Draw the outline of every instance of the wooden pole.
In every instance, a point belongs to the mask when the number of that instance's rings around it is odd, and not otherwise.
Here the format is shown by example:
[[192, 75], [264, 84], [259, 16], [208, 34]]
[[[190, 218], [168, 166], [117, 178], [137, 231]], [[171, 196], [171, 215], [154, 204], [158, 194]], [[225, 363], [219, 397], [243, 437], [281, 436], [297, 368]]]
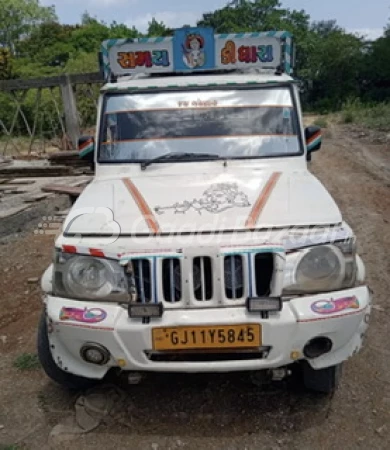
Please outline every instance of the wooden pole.
[[40, 87], [37, 91], [36, 98], [35, 109], [35, 113], [31, 138], [29, 148], [29, 154], [31, 153], [32, 149], [35, 139], [36, 130], [38, 122], [39, 115], [40, 113], [41, 93], [41, 89]]
[[65, 79], [65, 84], [61, 85], [61, 90], [64, 108], [65, 120], [66, 127], [67, 133], [72, 143], [74, 149], [77, 149], [78, 145], [78, 141], [80, 134], [80, 127], [76, 101], [70, 78], [67, 75]]

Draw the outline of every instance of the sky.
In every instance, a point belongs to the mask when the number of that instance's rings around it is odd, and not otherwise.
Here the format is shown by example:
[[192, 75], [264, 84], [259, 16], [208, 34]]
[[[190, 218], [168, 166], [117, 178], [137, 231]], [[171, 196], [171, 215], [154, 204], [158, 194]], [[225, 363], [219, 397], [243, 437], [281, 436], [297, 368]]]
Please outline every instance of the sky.
[[[195, 25], [197, 19], [201, 18], [202, 13], [212, 11], [226, 5], [229, 0], [41, 0], [41, 4], [48, 5], [55, 5], [57, 14], [63, 23], [78, 23], [83, 12], [87, 11], [93, 16], [108, 23], [115, 21], [135, 27], [143, 32], [147, 30], [148, 24], [154, 16], [159, 21], [163, 21], [168, 27], [180, 27], [186, 24]], [[390, 17], [390, 4], [389, 0], [335, 0], [282, 0], [283, 6], [293, 9], [304, 10], [310, 14], [312, 20], [323, 20], [336, 19], [338, 24], [349, 31], [356, 32], [372, 39], [379, 37], [383, 33], [383, 29]]]

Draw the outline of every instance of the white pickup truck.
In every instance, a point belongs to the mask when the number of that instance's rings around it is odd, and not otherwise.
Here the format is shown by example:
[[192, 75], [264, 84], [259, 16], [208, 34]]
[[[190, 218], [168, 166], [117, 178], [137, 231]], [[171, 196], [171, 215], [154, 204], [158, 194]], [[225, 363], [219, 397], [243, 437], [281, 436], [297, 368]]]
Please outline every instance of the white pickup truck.
[[369, 321], [371, 305], [370, 290], [364, 285], [365, 267], [356, 252], [355, 237], [326, 188], [308, 171], [307, 161], [321, 145], [321, 130], [316, 127], [303, 128], [298, 85], [290, 75], [293, 66], [291, 36], [285, 32], [215, 35], [211, 29], [179, 29], [172, 38], [107, 41], [103, 45], [104, 68], [110, 81], [101, 90], [96, 137], [80, 139], [80, 155], [93, 161], [97, 175], [76, 202], [55, 245], [54, 261], [43, 276], [44, 306], [38, 334], [39, 357], [48, 377], [69, 388], [84, 388], [103, 379], [109, 371], [128, 372], [135, 380], [145, 372], [212, 372], [259, 371], [276, 380], [287, 376], [296, 367], [306, 388], [329, 394], [337, 387], [343, 362], [359, 351]]

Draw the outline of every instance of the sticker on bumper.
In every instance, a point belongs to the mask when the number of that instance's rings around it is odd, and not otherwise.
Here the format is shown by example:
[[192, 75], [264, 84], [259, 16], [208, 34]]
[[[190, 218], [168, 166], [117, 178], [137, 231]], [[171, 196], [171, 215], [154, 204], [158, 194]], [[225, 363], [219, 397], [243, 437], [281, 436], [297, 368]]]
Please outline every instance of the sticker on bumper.
[[351, 309], [360, 309], [360, 304], [358, 298], [355, 296], [351, 297], [347, 297], [336, 300], [323, 300], [315, 302], [311, 306], [312, 311], [318, 314], [325, 315], [332, 314], [344, 311]]
[[98, 308], [93, 308], [89, 309], [87, 308], [83, 309], [75, 308], [69, 308], [63, 307], [60, 312], [59, 317], [60, 321], [69, 321], [83, 323], [91, 324], [100, 323], [104, 321], [107, 317], [107, 312], [102, 309]]

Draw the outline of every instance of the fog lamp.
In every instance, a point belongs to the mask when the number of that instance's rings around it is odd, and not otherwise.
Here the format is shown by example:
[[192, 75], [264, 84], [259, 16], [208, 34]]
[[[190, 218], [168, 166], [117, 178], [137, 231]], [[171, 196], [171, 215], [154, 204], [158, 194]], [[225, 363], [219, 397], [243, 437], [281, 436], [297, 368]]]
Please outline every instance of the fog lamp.
[[104, 347], [97, 344], [86, 344], [81, 348], [80, 353], [81, 357], [87, 362], [92, 364], [99, 365], [103, 365], [108, 362], [110, 358], [110, 354], [108, 350]]
[[162, 317], [163, 313], [163, 306], [162, 302], [157, 304], [130, 304], [128, 308], [129, 318], [158, 318]]
[[254, 313], [262, 313], [277, 312], [281, 311], [283, 307], [283, 303], [281, 298], [266, 298], [257, 297], [253, 298], [247, 298], [247, 308], [249, 312]]
[[304, 355], [309, 359], [314, 359], [328, 353], [332, 350], [333, 344], [331, 340], [327, 337], [318, 337], [313, 339], [306, 344], [304, 348]]

